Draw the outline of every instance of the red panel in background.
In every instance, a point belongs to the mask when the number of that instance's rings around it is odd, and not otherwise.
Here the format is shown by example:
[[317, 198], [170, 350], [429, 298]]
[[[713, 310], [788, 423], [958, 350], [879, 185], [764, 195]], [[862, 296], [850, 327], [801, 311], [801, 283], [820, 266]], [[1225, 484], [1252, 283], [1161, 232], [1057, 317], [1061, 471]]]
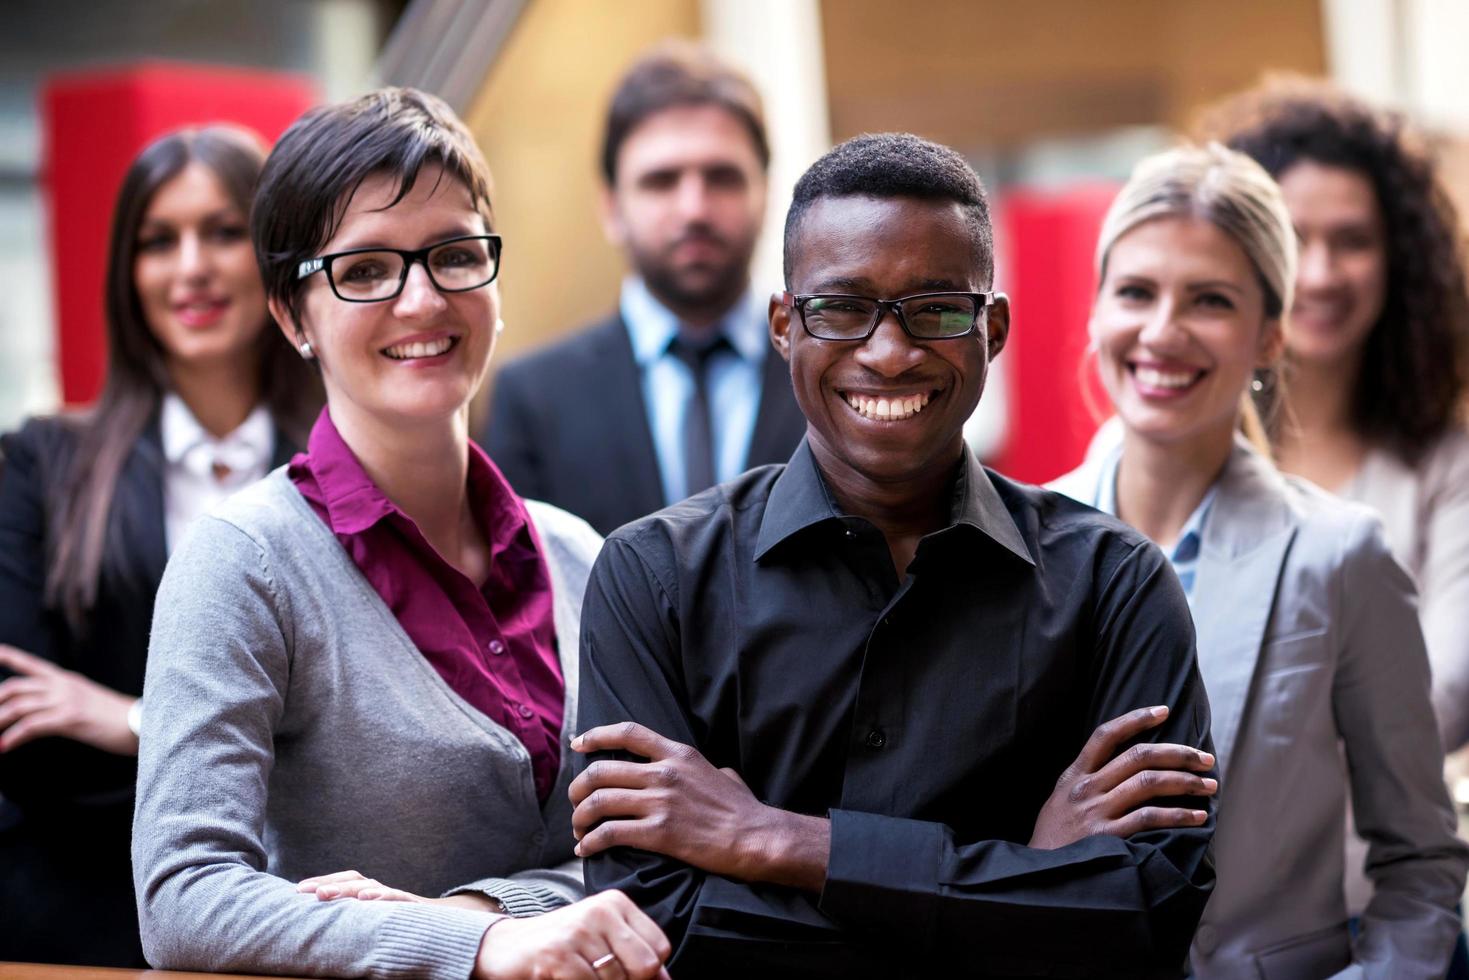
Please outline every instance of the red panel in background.
[[144, 63], [117, 69], [55, 75], [42, 88], [43, 182], [46, 189], [63, 402], [70, 406], [88, 403], [99, 394], [105, 371], [104, 274], [112, 210], [123, 175], [136, 154], [152, 139], [181, 126], [225, 122], [247, 126], [272, 142], [299, 114], [318, 100], [313, 82], [303, 77], [251, 70], [164, 63]]
[[1009, 397], [1004, 442], [989, 464], [1012, 478], [1040, 484], [1077, 466], [1100, 421], [1094, 412], [1107, 403], [1093, 372], [1085, 363], [1089, 313], [1096, 286], [1093, 257], [1101, 221], [1119, 186], [1112, 184], [1088, 184], [1057, 191], [1018, 189], [1006, 193], [999, 209], [1001, 233], [1005, 236], [1006, 290], [1012, 301], [1012, 331], [1002, 359], [1006, 364]]

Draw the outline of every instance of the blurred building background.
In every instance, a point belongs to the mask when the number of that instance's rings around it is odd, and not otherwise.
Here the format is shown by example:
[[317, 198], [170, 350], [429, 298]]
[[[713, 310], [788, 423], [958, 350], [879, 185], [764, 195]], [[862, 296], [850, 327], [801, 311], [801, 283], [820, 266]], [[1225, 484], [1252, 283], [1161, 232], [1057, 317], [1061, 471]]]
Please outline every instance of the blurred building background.
[[[1016, 378], [1031, 392], [1041, 377], [1074, 396], [1076, 372], [1056, 369], [1055, 338], [1080, 337], [1091, 280], [1088, 233], [1108, 191], [1138, 157], [1165, 144], [1205, 105], [1277, 71], [1329, 76], [1362, 95], [1406, 110], [1440, 139], [1460, 203], [1468, 201], [1469, 70], [1457, 46], [1469, 33], [1469, 5], [1459, 0], [1036, 0], [302, 0], [149, 0], [7, 0], [0, 40], [0, 284], [0, 430], [13, 426], [23, 414], [58, 408], [56, 289], [101, 295], [101, 282], [52, 282], [38, 94], [49, 79], [82, 69], [160, 59], [303, 73], [331, 100], [382, 82], [414, 84], [440, 93], [461, 112], [483, 147], [496, 178], [495, 205], [507, 252], [502, 288], [507, 325], [500, 358], [546, 342], [606, 311], [624, 270], [597, 223], [597, 150], [605, 102], [620, 71], [647, 45], [668, 35], [701, 37], [752, 72], [767, 101], [774, 151], [771, 217], [757, 262], [757, 288], [779, 288], [779, 225], [794, 178], [831, 143], [864, 131], [904, 129], [953, 145], [974, 162], [995, 195], [1001, 236], [997, 284], [1015, 298], [1015, 349], [971, 436], [1002, 460], [1029, 419], [1039, 437], [1077, 422], [1044, 415], [1048, 392], [1021, 403]], [[1024, 363], [1027, 343], [1047, 345], [1045, 362]]]

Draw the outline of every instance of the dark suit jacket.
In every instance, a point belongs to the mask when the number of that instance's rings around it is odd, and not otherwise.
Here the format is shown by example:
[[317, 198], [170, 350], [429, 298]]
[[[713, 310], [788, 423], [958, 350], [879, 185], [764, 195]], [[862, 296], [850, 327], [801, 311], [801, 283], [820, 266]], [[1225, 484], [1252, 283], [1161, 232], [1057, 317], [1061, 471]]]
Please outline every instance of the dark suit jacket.
[[[660, 474], [631, 342], [619, 314], [555, 344], [504, 365], [494, 383], [489, 425], [481, 441], [519, 495], [550, 502], [583, 518], [604, 536], [619, 526], [664, 507]], [[765, 357], [759, 407], [746, 467], [786, 462], [805, 433], [806, 423], [794, 399], [786, 363], [773, 349]]]
[[[141, 965], [128, 854], [137, 760], [111, 754], [68, 739], [42, 738], [0, 756], [0, 920], [0, 958], [126, 966]], [[61, 488], [77, 446], [76, 432], [66, 421], [37, 418], [0, 441], [0, 643], [16, 646], [130, 696], [141, 695], [155, 593], [166, 562], [161, 436], [156, 419], [138, 440], [121, 469], [109, 516], [96, 603], [83, 632], [73, 631], [59, 611], [45, 607], [43, 594]], [[294, 449], [278, 429], [274, 466], [288, 461]]]

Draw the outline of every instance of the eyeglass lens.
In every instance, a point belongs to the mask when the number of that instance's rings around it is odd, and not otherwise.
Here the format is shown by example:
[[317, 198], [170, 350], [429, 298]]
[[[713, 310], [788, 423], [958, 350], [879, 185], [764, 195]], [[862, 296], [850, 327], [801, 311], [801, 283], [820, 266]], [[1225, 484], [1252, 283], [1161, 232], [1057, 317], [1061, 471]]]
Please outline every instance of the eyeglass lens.
[[[331, 263], [330, 272], [334, 288], [344, 299], [357, 300], [386, 299], [396, 294], [405, 280], [403, 255], [389, 251], [373, 251], [339, 256]], [[430, 277], [439, 290], [460, 291], [481, 287], [494, 279], [498, 256], [490, 240], [474, 238], [443, 243], [429, 250], [425, 264]]]
[[[914, 336], [926, 338], [945, 338], [963, 335], [974, 327], [980, 307], [973, 297], [961, 294], [937, 294], [904, 300], [898, 305], [908, 329]], [[880, 316], [881, 306], [877, 301], [861, 297], [815, 296], [806, 302], [803, 314], [806, 327], [812, 334], [825, 339], [863, 339], [875, 326]]]

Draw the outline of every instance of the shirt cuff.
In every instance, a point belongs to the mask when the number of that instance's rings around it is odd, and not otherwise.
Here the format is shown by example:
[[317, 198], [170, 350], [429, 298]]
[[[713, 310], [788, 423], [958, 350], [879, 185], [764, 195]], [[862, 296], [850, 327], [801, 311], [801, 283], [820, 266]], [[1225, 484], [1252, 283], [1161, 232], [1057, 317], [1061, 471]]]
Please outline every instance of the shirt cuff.
[[498, 901], [509, 916], [518, 918], [545, 914], [569, 904], [565, 898], [548, 887], [528, 882], [502, 878], [489, 878], [452, 889], [442, 897], [468, 893], [481, 894]]
[[384, 977], [427, 977], [436, 980], [467, 980], [472, 974], [484, 934], [497, 919], [489, 913], [434, 905], [403, 903], [380, 926], [380, 953], [377, 959]]
[[823, 912], [845, 924], [881, 924], [894, 933], [912, 937], [918, 949], [931, 949], [934, 940], [939, 901], [937, 891], [941, 861], [946, 847], [945, 827], [935, 823], [836, 809], [829, 811], [831, 839], [827, 875], [819, 905]]

